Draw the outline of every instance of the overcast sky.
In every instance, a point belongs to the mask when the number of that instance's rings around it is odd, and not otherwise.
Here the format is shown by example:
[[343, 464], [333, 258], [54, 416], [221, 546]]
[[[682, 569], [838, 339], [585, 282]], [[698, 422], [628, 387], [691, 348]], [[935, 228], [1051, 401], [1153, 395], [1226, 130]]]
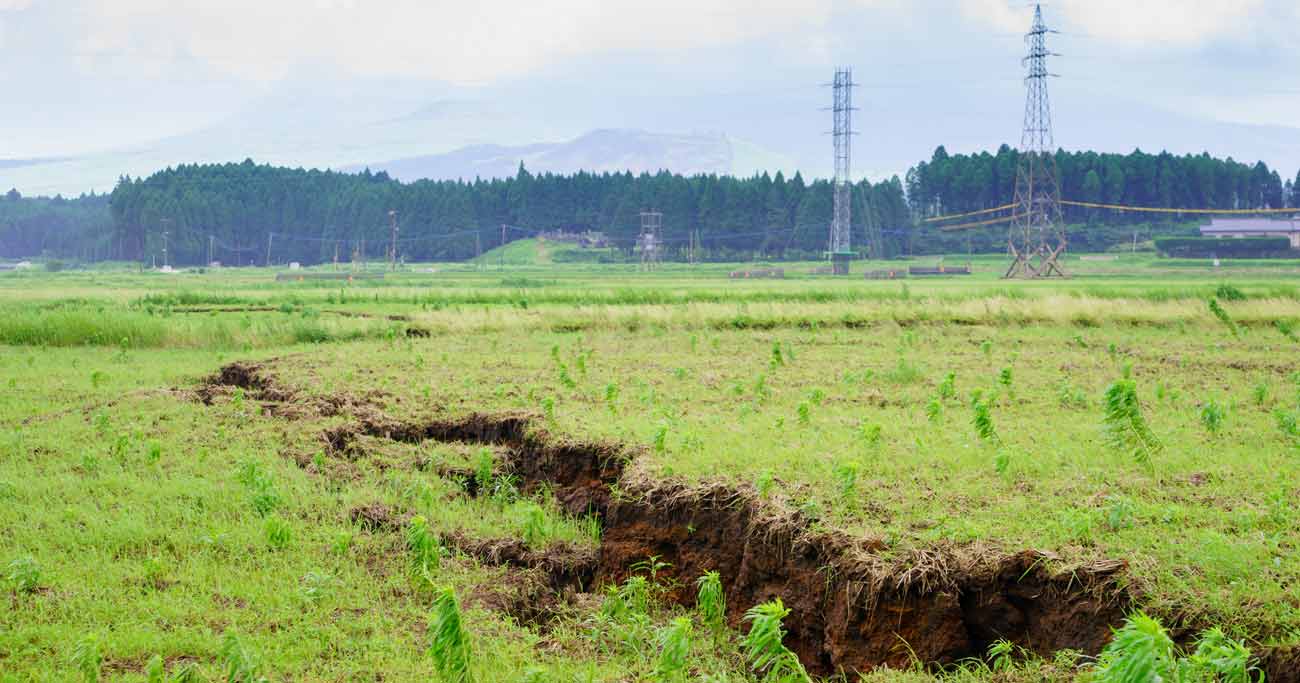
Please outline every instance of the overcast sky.
[[[931, 111], [987, 113], [1011, 120], [989, 121], [989, 144], [1017, 141], [1019, 124], [1013, 113], [1022, 107], [1020, 56], [1033, 5], [1005, 0], [638, 0], [533, 0], [516, 2], [409, 0], [0, 0], [0, 158], [81, 154], [194, 131], [233, 115], [306, 72], [322, 83], [374, 82], [531, 92], [540, 97], [598, 93], [656, 95], [690, 108], [693, 97], [733, 93], [747, 98], [801, 96], [836, 64], [852, 64], [859, 79], [860, 125], [870, 125], [873, 103]], [[1292, 0], [1056, 0], [1043, 8], [1055, 34], [1052, 93], [1059, 102], [1134, 102], [1196, 118], [1300, 127], [1300, 4]], [[1058, 110], [1058, 143], [1073, 148], [1063, 127], [1071, 114]], [[1125, 152], [1142, 141], [1115, 138], [1101, 144]], [[701, 116], [702, 127], [715, 127], [717, 117]], [[926, 146], [945, 141], [942, 130]]]

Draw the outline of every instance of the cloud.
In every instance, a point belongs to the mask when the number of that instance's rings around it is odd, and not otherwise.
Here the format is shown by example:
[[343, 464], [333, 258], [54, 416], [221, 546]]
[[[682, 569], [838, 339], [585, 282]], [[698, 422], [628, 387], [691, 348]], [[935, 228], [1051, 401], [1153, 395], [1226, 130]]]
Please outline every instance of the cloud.
[[153, 59], [192, 57], [243, 77], [263, 81], [279, 78], [297, 61], [333, 60], [353, 73], [423, 77], [456, 82], [478, 82], [525, 74], [556, 61], [622, 50], [674, 55], [696, 47], [726, 45], [776, 34], [815, 30], [826, 22], [833, 0], [735, 2], [731, 0], [662, 0], [651, 4], [640, 0], [555, 0], [540, 2], [390, 0], [382, 3], [351, 0], [235, 0], [219, 3], [202, 0], [89, 0], [80, 14], [81, 49], [90, 53], [141, 53]]
[[[1286, 0], [1104, 0], [1059, 0], [1043, 9], [1049, 26], [1121, 46], [1134, 47], [1156, 46], [1173, 47], [1197, 47], [1216, 40], [1247, 41], [1256, 39], [1258, 30], [1275, 28], [1288, 12], [1295, 16], [1294, 5]], [[1004, 0], [961, 0], [962, 11], [966, 16], [1003, 31], [1025, 31], [1030, 24], [1033, 7]]]

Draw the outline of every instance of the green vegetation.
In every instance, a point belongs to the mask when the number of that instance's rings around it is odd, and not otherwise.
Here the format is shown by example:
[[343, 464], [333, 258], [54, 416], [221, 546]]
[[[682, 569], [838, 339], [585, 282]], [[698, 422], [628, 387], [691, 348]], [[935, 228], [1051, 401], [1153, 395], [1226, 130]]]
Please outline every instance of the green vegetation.
[[[168, 231], [167, 254], [173, 264], [265, 265], [268, 258], [274, 263], [351, 261], [353, 252], [383, 261], [390, 238], [388, 211], [397, 210], [401, 225], [400, 254], [411, 261], [478, 261], [484, 264], [599, 264], [637, 260], [632, 251], [640, 226], [638, 212], [647, 205], [663, 208], [666, 259], [687, 261], [691, 234], [699, 234], [703, 260], [718, 262], [757, 259], [814, 258], [825, 249], [825, 230], [832, 213], [831, 183], [764, 173], [747, 178], [707, 175], [606, 173], [534, 174], [521, 166], [514, 178], [400, 183], [381, 172], [352, 174], [259, 165], [248, 159], [241, 163], [177, 166], [138, 179], [124, 178], [111, 194], [72, 199], [0, 197], [0, 253], [91, 262], [112, 259], [149, 264], [162, 261], [163, 231]], [[993, 153], [950, 156], [942, 146], [900, 178], [856, 184], [852, 244], [863, 245], [879, 229], [881, 256], [962, 252], [993, 253], [1004, 251], [1002, 232], [946, 233], [918, 219], [995, 207], [1011, 201], [1019, 153], [1005, 144]], [[1295, 188], [1262, 162], [1253, 165], [1202, 155], [1149, 154], [1137, 151], [1127, 155], [1058, 151], [1056, 161], [1065, 198], [1083, 202], [1199, 209], [1275, 208], [1300, 205]], [[1070, 248], [1084, 251], [1135, 250], [1137, 233], [1147, 250], [1153, 237], [1195, 237], [1196, 221], [1151, 222], [1147, 215], [1066, 206]], [[608, 248], [573, 249], [554, 242], [512, 241], [554, 230], [603, 232], [612, 242]]]
[[[872, 683], [1131, 680], [1132, 671], [1157, 671], [1170, 681], [1256, 681], [1270, 654], [1300, 644], [1300, 398], [1289, 331], [1300, 318], [1300, 269], [1290, 262], [1173, 265], [1146, 256], [1112, 262], [1078, 262], [1071, 282], [997, 282], [996, 261], [978, 259], [970, 280], [901, 283], [813, 277], [792, 267], [784, 281], [730, 281], [726, 264], [638, 273], [623, 265], [515, 266], [499, 271], [457, 265], [352, 283], [272, 282], [267, 271], [233, 269], [163, 276], [125, 271], [0, 273], [0, 679], [164, 681], [356, 680], [533, 681], [808, 681], [823, 673], [799, 641], [804, 594], [736, 595], [737, 576], [722, 563], [689, 572], [655, 557], [604, 577], [589, 564], [609, 539], [598, 512], [574, 503], [571, 492], [529, 480], [512, 442], [424, 439], [424, 425], [458, 424], [478, 415], [526, 419], [526, 435], [552, 445], [617, 444], [626, 447], [625, 479], [674, 496], [716, 495], [760, 506], [764, 538], [799, 530], [852, 540], [885, 582], [907, 574], [941, 582], [953, 567], [984, 567], [989, 558], [1034, 551], [1035, 564], [1069, 577], [1122, 561], [1117, 588], [1140, 597], [1104, 652], [1035, 652], [1018, 636], [985, 640], [950, 665], [863, 672]], [[664, 536], [704, 546], [724, 532], [685, 513]], [[257, 371], [219, 384], [207, 380], [236, 360]], [[636, 490], [613, 486], [610, 501], [640, 502]], [[1170, 639], [1175, 628], [1201, 637], [1180, 649]], [[327, 336], [297, 335], [297, 324], [319, 325]], [[818, 584], [847, 568], [815, 567]], [[866, 613], [872, 588], [864, 582], [859, 607]]]
[[1291, 249], [1289, 237], [1255, 237], [1228, 239], [1222, 239], [1211, 237], [1169, 237], [1154, 239], [1155, 246], [1162, 254], [1177, 257], [1267, 258], [1285, 254]]

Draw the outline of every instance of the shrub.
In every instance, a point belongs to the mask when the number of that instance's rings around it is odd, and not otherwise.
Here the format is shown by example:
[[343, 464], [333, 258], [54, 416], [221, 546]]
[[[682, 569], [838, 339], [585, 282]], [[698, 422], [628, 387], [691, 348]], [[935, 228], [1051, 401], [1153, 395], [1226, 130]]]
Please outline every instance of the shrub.
[[1154, 239], [1155, 248], [1167, 256], [1186, 257], [1264, 258], [1274, 254], [1284, 253], [1290, 250], [1289, 238], [1284, 237], [1255, 237], [1231, 239], [1222, 239], [1211, 237], [1163, 237]]

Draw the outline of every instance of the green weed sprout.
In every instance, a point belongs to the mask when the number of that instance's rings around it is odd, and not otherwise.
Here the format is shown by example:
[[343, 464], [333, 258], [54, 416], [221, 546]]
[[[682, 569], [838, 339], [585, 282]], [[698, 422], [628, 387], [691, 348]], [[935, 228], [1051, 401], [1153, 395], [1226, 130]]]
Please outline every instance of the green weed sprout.
[[720, 574], [716, 571], [710, 571], [696, 579], [697, 591], [696, 609], [703, 623], [712, 630], [715, 636], [721, 634], [726, 626], [725, 616], [726, 606], [725, 595], [720, 580]]
[[219, 653], [226, 674], [225, 679], [227, 683], [267, 683], [267, 678], [262, 675], [262, 663], [257, 653], [247, 646], [236, 632], [229, 631], [225, 634]]
[[1141, 411], [1136, 391], [1136, 385], [1133, 380], [1123, 379], [1112, 384], [1107, 390], [1105, 396], [1104, 421], [1111, 447], [1126, 451], [1140, 464], [1150, 466], [1152, 457], [1162, 449], [1162, 445], [1150, 429]]
[[10, 561], [6, 567], [5, 579], [15, 593], [32, 593], [39, 587], [42, 573], [40, 564], [31, 556], [23, 556]]
[[956, 397], [955, 380], [955, 372], [948, 372], [938, 386], [938, 398], [941, 400], [948, 400]]
[[972, 423], [977, 435], [984, 441], [996, 442], [999, 440], [992, 419], [990, 401], [981, 396], [973, 402], [972, 407], [973, 412]]
[[786, 633], [781, 622], [789, 613], [789, 609], [785, 608], [780, 598], [774, 600], [756, 605], [746, 612], [745, 619], [751, 622], [751, 629], [742, 642], [746, 656], [753, 670], [762, 677], [763, 683], [811, 683], [811, 679], [795, 654], [784, 645], [783, 640]]
[[269, 546], [273, 549], [278, 550], [282, 550], [288, 547], [292, 540], [292, 529], [286, 521], [276, 515], [265, 519], [264, 524], [264, 532]]
[[533, 505], [528, 510], [523, 533], [523, 539], [526, 545], [534, 550], [539, 549], [544, 543], [548, 535], [545, 511], [539, 505]]
[[1183, 655], [1158, 620], [1139, 611], [1129, 616], [1099, 657], [1096, 669], [1090, 679], [1094, 683], [1128, 683], [1138, 681], [1169, 681], [1173, 683], [1197, 683], [1211, 681], [1226, 683], [1250, 683], [1263, 680], [1262, 674], [1256, 679], [1257, 670], [1251, 663], [1251, 653], [1243, 644], [1228, 637], [1219, 628], [1211, 628], [1200, 635], [1195, 649], [1190, 656]]
[[469, 637], [463, 626], [459, 607], [453, 588], [443, 587], [437, 590], [433, 606], [429, 631], [431, 640], [429, 652], [434, 664], [435, 671], [440, 679], [446, 683], [468, 683], [473, 680], [470, 670], [470, 648]]
[[409, 554], [409, 564], [414, 575], [421, 575], [439, 567], [442, 550], [440, 541], [430, 529], [426, 518], [422, 515], [417, 515], [409, 522], [406, 532], [406, 541]]
[[101, 678], [102, 654], [98, 638], [95, 634], [89, 634], [77, 642], [71, 654], [71, 663], [85, 683], [97, 683]]
[[655, 678], [660, 681], [677, 681], [684, 680], [689, 652], [692, 627], [690, 619], [684, 616], [675, 618], [668, 627], [661, 630], [659, 634], [660, 654], [654, 670]]
[[1210, 400], [1205, 403], [1202, 407], [1199, 415], [1200, 421], [1204, 428], [1212, 435], [1216, 435], [1221, 431], [1225, 415], [1224, 409], [1216, 401]]
[[182, 663], [171, 675], [166, 674], [165, 662], [161, 656], [156, 655], [148, 661], [145, 670], [147, 683], [199, 683], [200, 679], [196, 665], [191, 662]]
[[1208, 301], [1208, 306], [1211, 312], [1228, 330], [1234, 338], [1240, 336], [1240, 331], [1225, 309], [1219, 304], [1216, 298], [1211, 297]]

